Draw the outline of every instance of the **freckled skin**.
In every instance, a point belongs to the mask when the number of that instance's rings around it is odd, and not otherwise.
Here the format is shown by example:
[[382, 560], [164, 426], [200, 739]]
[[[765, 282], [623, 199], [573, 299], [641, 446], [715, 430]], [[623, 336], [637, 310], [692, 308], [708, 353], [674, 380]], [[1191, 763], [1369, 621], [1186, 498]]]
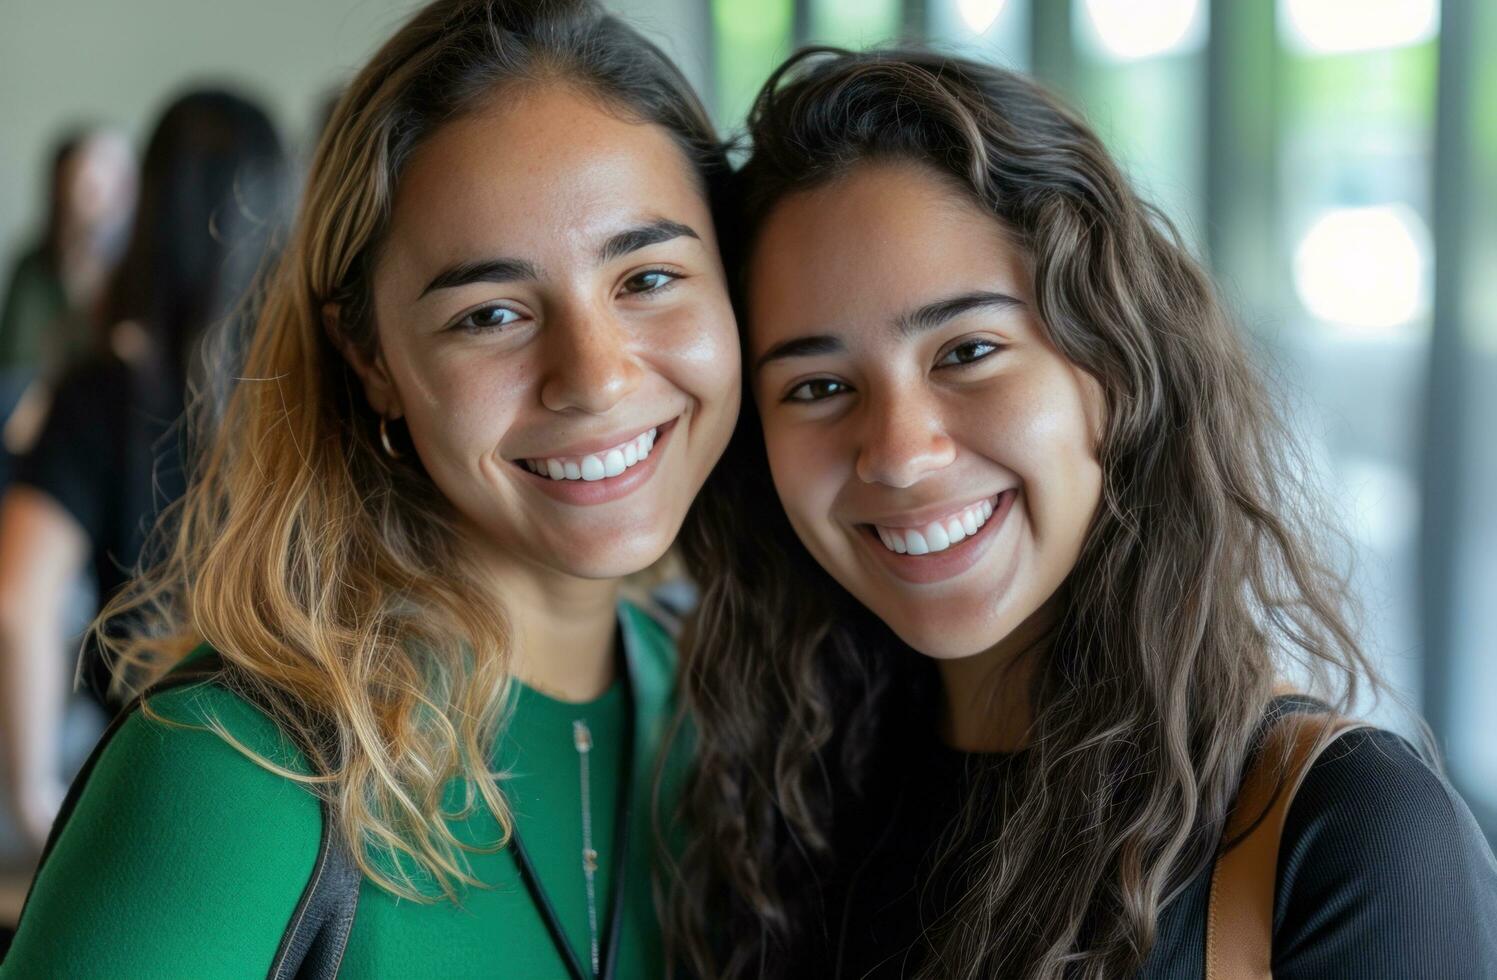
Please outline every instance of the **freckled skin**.
[[[690, 162], [663, 128], [627, 120], [567, 85], [545, 84], [500, 90], [485, 109], [443, 126], [414, 153], [396, 194], [388, 236], [373, 271], [379, 357], [359, 368], [372, 406], [390, 418], [404, 418], [421, 461], [438, 487], [473, 529], [472, 542], [496, 573], [605, 579], [630, 574], [650, 565], [668, 549], [696, 492], [727, 442], [739, 404], [737, 335], [708, 205]], [[537, 489], [534, 476], [516, 463], [616, 435], [621, 441], [674, 417], [678, 420], [651, 479], [630, 495], [591, 507], [564, 503]], [[421, 294], [437, 273], [455, 263], [499, 257], [523, 260], [540, 270], [534, 281], [468, 284]], [[621, 231], [663, 219], [689, 226], [699, 237], [681, 236], [604, 261], [597, 254], [602, 242]], [[450, 329], [465, 317], [499, 305], [507, 325]], [[664, 289], [634, 290], [656, 268], [675, 276]]]
[[[749, 284], [750, 351], [753, 360], [782, 341], [804, 335], [834, 335], [846, 350], [770, 361], [753, 379], [774, 482], [797, 536], [828, 572], [918, 652], [947, 661], [997, 651], [1043, 608], [1074, 565], [1100, 498], [1101, 474], [1094, 450], [1104, 411], [1100, 384], [1064, 359], [1048, 340], [1036, 315], [1024, 257], [997, 221], [948, 180], [914, 163], [864, 163], [833, 183], [783, 199], [771, 213], [754, 248]], [[874, 518], [949, 503], [955, 506], [1017, 487], [1014, 506], [976, 565], [945, 581], [915, 585], [895, 576], [872, 550], [883, 546], [857, 528]], [[977, 290], [1002, 292], [1022, 300], [1021, 308], [971, 310], [925, 333], [900, 338], [892, 325], [902, 312]], [[786, 396], [814, 378], [837, 382], [847, 387], [820, 401], [786, 402]], [[956, 367], [936, 365], [958, 348], [970, 354], [990, 346], [991, 354]]]

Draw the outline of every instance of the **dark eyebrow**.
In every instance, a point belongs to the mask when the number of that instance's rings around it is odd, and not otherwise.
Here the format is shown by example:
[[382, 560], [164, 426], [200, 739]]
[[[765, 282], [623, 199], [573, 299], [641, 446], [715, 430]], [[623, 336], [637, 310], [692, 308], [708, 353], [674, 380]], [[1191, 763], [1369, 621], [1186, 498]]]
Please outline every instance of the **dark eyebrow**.
[[599, 261], [607, 262], [637, 250], [679, 237], [687, 237], [700, 240], [700, 236], [690, 226], [666, 219], [660, 219], [649, 223], [617, 233], [605, 241], [598, 252]]
[[829, 335], [815, 335], [789, 339], [773, 346], [757, 359], [754, 368], [755, 373], [761, 370], [770, 362], [780, 359], [838, 353], [846, 349], [840, 338]]
[[901, 315], [894, 320], [895, 332], [902, 337], [908, 337], [929, 331], [956, 317], [976, 309], [986, 308], [1005, 309], [1022, 308], [1026, 305], [1020, 299], [1004, 293], [993, 291], [975, 291], [928, 304]]
[[[423, 290], [418, 299], [434, 291], [481, 282], [500, 283], [540, 279], [539, 271], [533, 263], [522, 259], [496, 258], [457, 263], [442, 270]], [[599, 260], [605, 262], [646, 247], [682, 236], [700, 240], [700, 236], [690, 226], [666, 219], [659, 220], [617, 233], [605, 241], [598, 251]]]
[[[901, 336], [906, 337], [934, 329], [949, 320], [975, 309], [986, 308], [1010, 309], [1025, 307], [1023, 301], [1004, 293], [992, 291], [975, 291], [928, 304], [899, 316], [894, 320], [894, 329]], [[833, 335], [813, 335], [787, 340], [772, 347], [756, 361], [754, 371], [759, 371], [769, 362], [779, 359], [844, 352], [845, 346], [841, 339]]]
[[460, 262], [444, 269], [427, 285], [418, 298], [423, 298], [433, 291], [482, 282], [493, 283], [503, 283], [539, 279], [538, 269], [531, 263], [524, 260], [504, 258], [491, 259]]

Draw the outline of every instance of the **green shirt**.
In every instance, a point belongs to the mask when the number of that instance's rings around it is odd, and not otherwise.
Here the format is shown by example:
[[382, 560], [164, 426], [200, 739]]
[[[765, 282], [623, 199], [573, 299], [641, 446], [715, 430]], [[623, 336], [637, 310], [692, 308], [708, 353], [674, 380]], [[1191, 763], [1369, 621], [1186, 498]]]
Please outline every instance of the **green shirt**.
[[[212, 732], [163, 726], [136, 713], [126, 721], [105, 750], [34, 886], [1, 977], [264, 977], [308, 879], [320, 841], [321, 815], [317, 800], [301, 786], [259, 767]], [[593, 845], [600, 853], [596, 890], [599, 933], [606, 932], [612, 881], [612, 850], [626, 704], [621, 682], [584, 705], [558, 702], [522, 685], [496, 757], [513, 776], [502, 783], [523, 841], [568, 938], [585, 967], [591, 959], [582, 851], [581, 785], [572, 721], [585, 720], [593, 735], [590, 778]], [[465, 888], [459, 905], [401, 900], [365, 879], [339, 977], [566, 977], [566, 970], [506, 851], [468, 854], [473, 873], [494, 888]], [[664, 967], [651, 883], [654, 871], [653, 782], [674, 699], [674, 646], [659, 625], [633, 606], [621, 605], [620, 621], [636, 694], [636, 755], [618, 977], [661, 977]], [[300, 754], [264, 713], [215, 684], [164, 691], [151, 705], [168, 718], [199, 724], [213, 712], [238, 739], [273, 758], [306, 768]], [[448, 824], [462, 841], [492, 841], [498, 827], [480, 799], [477, 814]], [[673, 759], [665, 785], [672, 795], [679, 764]], [[448, 809], [461, 797], [454, 782]]]

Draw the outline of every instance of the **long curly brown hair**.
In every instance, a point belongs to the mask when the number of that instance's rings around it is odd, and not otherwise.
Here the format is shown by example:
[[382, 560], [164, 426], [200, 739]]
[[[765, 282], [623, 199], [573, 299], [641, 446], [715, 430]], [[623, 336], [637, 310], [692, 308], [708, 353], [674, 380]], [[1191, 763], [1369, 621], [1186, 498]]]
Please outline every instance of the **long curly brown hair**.
[[[1381, 687], [1357, 640], [1353, 609], [1306, 464], [1211, 283], [1164, 217], [1135, 194], [1090, 128], [1029, 78], [994, 67], [919, 49], [857, 53], [815, 48], [792, 57], [764, 86], [749, 117], [752, 154], [740, 172], [744, 250], [775, 203], [877, 158], [914, 161], [956, 181], [1023, 245], [1039, 316], [1057, 350], [1101, 382], [1108, 412], [1100, 446], [1103, 499], [1065, 586], [1059, 623], [1028, 687], [1034, 721], [997, 821], [977, 790], [956, 823], [986, 835], [968, 857], [961, 900], [925, 950], [924, 977], [1113, 977], [1136, 971], [1153, 944], [1159, 910], [1211, 861], [1276, 678], [1285, 673], [1342, 710], [1367, 686]], [[670, 944], [679, 963], [702, 976], [791, 976], [821, 929], [816, 880], [835, 862], [840, 819], [832, 800], [860, 789], [938, 691], [934, 671], [845, 593], [800, 545], [775, 494], [757, 420], [749, 410], [684, 530], [683, 555], [703, 588], [683, 681], [697, 755], [682, 804], [694, 833], [670, 879]]]

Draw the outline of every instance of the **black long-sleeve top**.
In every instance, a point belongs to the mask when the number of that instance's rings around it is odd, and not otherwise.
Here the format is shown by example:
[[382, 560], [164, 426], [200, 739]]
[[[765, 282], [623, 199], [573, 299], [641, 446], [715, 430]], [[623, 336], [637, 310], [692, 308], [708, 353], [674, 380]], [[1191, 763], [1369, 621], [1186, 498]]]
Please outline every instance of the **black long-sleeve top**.
[[[1273, 971], [1276, 980], [1419, 978], [1434, 980], [1497, 980], [1497, 862], [1466, 804], [1402, 737], [1384, 730], [1366, 729], [1350, 732], [1331, 745], [1309, 771], [1289, 811], [1280, 849], [1274, 918]], [[914, 974], [927, 951], [926, 930], [942, 919], [957, 888], [933, 870], [941, 838], [971, 787], [977, 766], [996, 766], [998, 787], [1013, 758], [975, 757], [944, 747], [932, 737], [918, 766], [900, 767], [902, 786], [882, 788], [883, 799], [862, 798], [861, 818], [837, 842], [838, 851], [861, 859], [825, 882], [826, 958], [816, 966], [820, 976], [891, 978]], [[1206, 920], [1211, 871], [1208, 866], [1159, 914], [1157, 939], [1137, 977], [1141, 980], [1195, 980], [1204, 976]]]

